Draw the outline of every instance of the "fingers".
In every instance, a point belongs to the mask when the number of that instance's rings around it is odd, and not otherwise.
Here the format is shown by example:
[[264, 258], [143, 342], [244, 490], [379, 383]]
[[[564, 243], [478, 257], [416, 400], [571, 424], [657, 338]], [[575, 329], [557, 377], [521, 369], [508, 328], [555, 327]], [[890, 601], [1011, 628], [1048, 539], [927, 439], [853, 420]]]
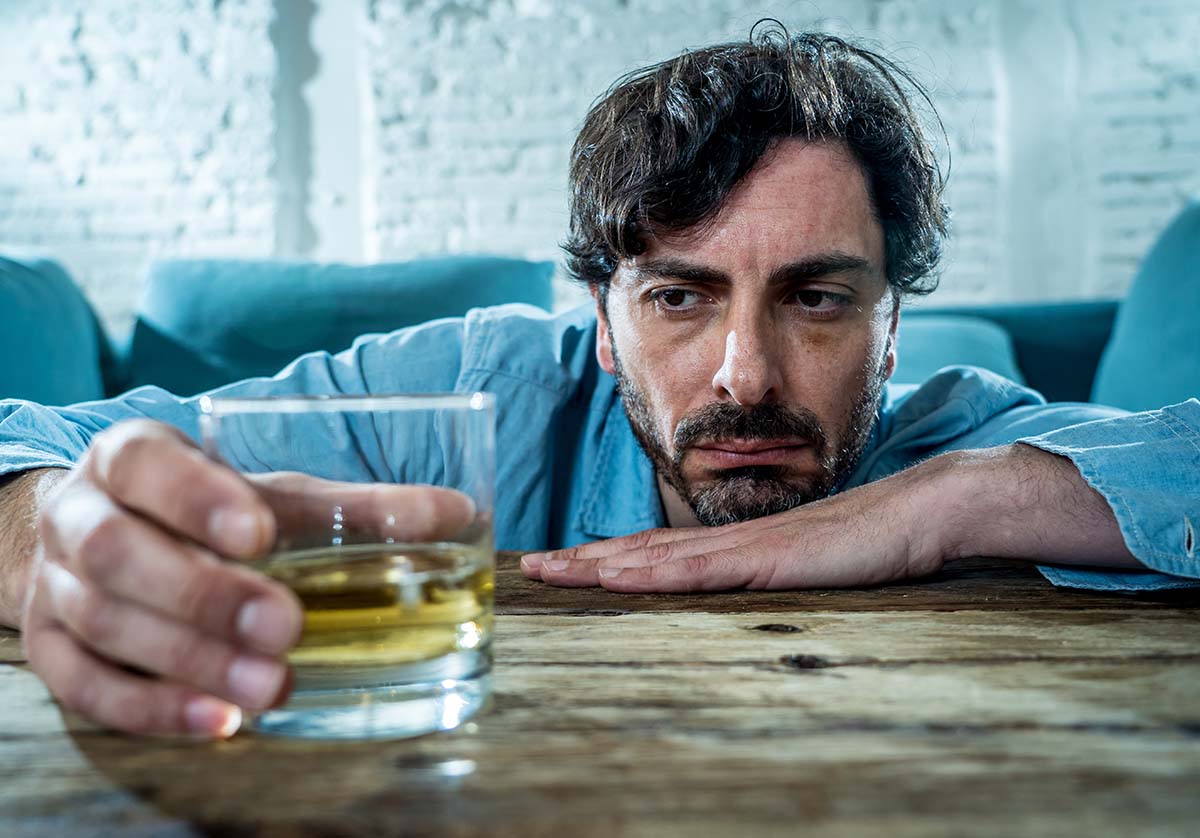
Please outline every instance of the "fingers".
[[[135, 734], [188, 735], [210, 738], [231, 736], [240, 727], [242, 716], [238, 707], [178, 683], [146, 678], [123, 671], [82, 648], [63, 627], [36, 618], [28, 622], [23, 637], [30, 666], [64, 706], [104, 726]], [[44, 614], [47, 610], [38, 600], [47, 597], [46, 591], [35, 591], [32, 612]]]
[[270, 512], [246, 481], [233, 471], [207, 458], [181, 432], [164, 424], [143, 420], [119, 423], [96, 436], [81, 467], [95, 485], [123, 505], [229, 557], [246, 558], [263, 553], [274, 542], [274, 522]]
[[763, 558], [739, 545], [735, 533], [728, 529], [694, 529], [675, 531], [688, 534], [683, 537], [666, 539], [664, 531], [648, 531], [631, 536], [541, 555], [542, 559], [522, 557], [522, 570], [526, 576], [557, 586], [599, 586], [618, 592], [685, 592], [722, 590], [741, 587], [757, 587], [767, 569]]
[[552, 552], [530, 553], [521, 557], [521, 571], [529, 578], [537, 579], [541, 577], [541, 565], [547, 561], [597, 560], [612, 557], [653, 554], [655, 550], [669, 557], [670, 550], [659, 545], [695, 538], [703, 534], [710, 534], [714, 530], [698, 527], [686, 528], [665, 528], [645, 530], [626, 536], [598, 541]]
[[48, 505], [41, 522], [42, 537], [49, 556], [76, 577], [107, 594], [153, 610], [221, 640], [244, 645], [270, 655], [278, 655], [297, 642], [304, 618], [297, 598], [283, 586], [243, 566], [223, 561], [203, 549], [177, 540], [151, 524], [135, 516], [85, 482], [65, 487]]
[[31, 664], [50, 690], [64, 706], [106, 727], [133, 734], [182, 735], [188, 734], [210, 738], [228, 738], [241, 726], [242, 714], [238, 707], [170, 682], [153, 680], [126, 673], [100, 660], [76, 645], [64, 631], [48, 627], [37, 635], [28, 646]]
[[51, 611], [80, 643], [109, 660], [136, 666], [140, 669], [195, 688], [201, 692], [217, 696], [243, 708], [262, 711], [278, 702], [286, 685], [287, 669], [281, 661], [262, 655], [242, 651], [232, 644], [221, 641], [190, 626], [83, 584], [66, 569], [50, 562], [42, 570], [42, 580]]
[[469, 496], [454, 490], [424, 485], [362, 484], [327, 481], [299, 473], [281, 472], [250, 477], [260, 495], [274, 513], [281, 539], [298, 536], [329, 535], [336, 524], [341, 533], [413, 542], [445, 540], [454, 537], [473, 522], [477, 510]]

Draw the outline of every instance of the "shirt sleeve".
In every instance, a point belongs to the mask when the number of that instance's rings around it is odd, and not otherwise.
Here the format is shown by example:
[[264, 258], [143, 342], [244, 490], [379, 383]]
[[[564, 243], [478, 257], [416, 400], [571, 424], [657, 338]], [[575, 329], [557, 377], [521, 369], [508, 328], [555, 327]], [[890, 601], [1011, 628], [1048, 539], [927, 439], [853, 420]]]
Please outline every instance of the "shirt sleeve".
[[1070, 459], [1087, 482], [1104, 498], [1112, 510], [1128, 549], [1149, 570], [1140, 572], [1043, 566], [1038, 569], [1055, 585], [1101, 590], [1135, 592], [1200, 586], [1200, 401], [1193, 399], [1160, 410], [1134, 413], [1091, 403], [1046, 403], [1036, 392], [974, 368], [950, 368], [903, 397], [891, 415], [885, 415], [883, 433], [887, 439], [866, 465], [868, 479], [876, 479], [943, 452], [1018, 443], [1029, 445]]
[[1064, 586], [1117, 591], [1141, 591], [1200, 586], [1200, 401], [1192, 399], [1163, 409], [1099, 419], [1017, 439], [1021, 442], [1070, 459], [1088, 483], [1109, 503], [1129, 551], [1152, 572], [1120, 572], [1044, 567], [1039, 569], [1053, 583]]
[[[365, 394], [453, 392], [462, 366], [465, 322], [460, 318], [435, 321], [384, 335], [369, 335], [359, 338], [351, 348], [339, 353], [314, 352], [299, 358], [274, 377], [244, 380], [212, 391], [207, 395], [248, 398], [303, 394]], [[31, 469], [52, 467], [69, 468], [81, 457], [95, 435], [119, 421], [144, 417], [175, 426], [199, 443], [199, 396], [182, 398], [155, 387], [141, 387], [116, 398], [59, 408], [17, 400], [0, 400], [0, 476]], [[264, 457], [277, 459], [268, 451]]]

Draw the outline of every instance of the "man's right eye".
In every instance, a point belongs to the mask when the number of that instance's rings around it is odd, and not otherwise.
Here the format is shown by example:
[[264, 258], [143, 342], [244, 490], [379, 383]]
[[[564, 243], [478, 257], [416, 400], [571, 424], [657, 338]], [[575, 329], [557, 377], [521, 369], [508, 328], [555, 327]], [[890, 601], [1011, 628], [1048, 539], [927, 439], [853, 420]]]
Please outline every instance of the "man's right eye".
[[690, 308], [700, 301], [701, 295], [697, 292], [679, 288], [666, 288], [654, 292], [653, 301], [660, 307], [669, 311], [678, 311]]

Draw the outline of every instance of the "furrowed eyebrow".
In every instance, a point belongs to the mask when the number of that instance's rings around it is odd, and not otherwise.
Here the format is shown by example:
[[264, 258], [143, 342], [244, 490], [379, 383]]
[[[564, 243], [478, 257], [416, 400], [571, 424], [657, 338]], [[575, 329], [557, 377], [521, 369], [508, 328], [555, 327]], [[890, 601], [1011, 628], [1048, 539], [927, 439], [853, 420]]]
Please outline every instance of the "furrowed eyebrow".
[[841, 253], [832, 253], [820, 255], [782, 266], [773, 271], [768, 281], [773, 286], [806, 282], [816, 280], [832, 274], [848, 273], [867, 274], [871, 269], [870, 263], [864, 258]]
[[714, 285], [730, 285], [733, 280], [724, 272], [680, 260], [670, 259], [648, 261], [637, 265], [637, 274], [639, 283], [644, 283], [652, 278], [673, 279], [699, 284]]
[[[816, 280], [832, 274], [845, 273], [868, 273], [871, 269], [870, 261], [860, 257], [837, 252], [817, 255], [781, 266], [773, 271], [768, 281], [773, 286], [792, 284]], [[654, 279], [672, 279], [696, 284], [729, 286], [733, 280], [725, 272], [677, 259], [647, 260], [636, 267], [639, 285]]]

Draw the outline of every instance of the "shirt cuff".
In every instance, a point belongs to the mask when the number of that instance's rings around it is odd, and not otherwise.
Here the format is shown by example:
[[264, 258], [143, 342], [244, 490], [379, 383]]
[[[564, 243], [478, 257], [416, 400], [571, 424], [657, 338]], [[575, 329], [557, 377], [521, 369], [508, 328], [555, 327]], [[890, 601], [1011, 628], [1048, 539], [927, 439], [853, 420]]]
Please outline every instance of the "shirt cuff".
[[1103, 571], [1044, 567], [1038, 569], [1055, 585], [1115, 591], [1143, 591], [1200, 586], [1200, 510], [1197, 506], [1197, 488], [1200, 480], [1200, 402], [1194, 399], [1164, 409], [1097, 420], [1017, 441], [1070, 459], [1090, 486], [1106, 500], [1115, 517], [1128, 550], [1152, 572]]
[[1186, 589], [1200, 587], [1200, 580], [1188, 579], [1150, 571], [1139, 572], [1072, 569], [1053, 566], [1039, 566], [1038, 569], [1046, 579], [1056, 586], [1101, 591], [1126, 592], [1130, 593], [1179, 589]]
[[76, 464], [71, 460], [49, 455], [45, 452], [19, 446], [0, 446], [0, 477], [45, 468], [54, 468], [71, 469]]

